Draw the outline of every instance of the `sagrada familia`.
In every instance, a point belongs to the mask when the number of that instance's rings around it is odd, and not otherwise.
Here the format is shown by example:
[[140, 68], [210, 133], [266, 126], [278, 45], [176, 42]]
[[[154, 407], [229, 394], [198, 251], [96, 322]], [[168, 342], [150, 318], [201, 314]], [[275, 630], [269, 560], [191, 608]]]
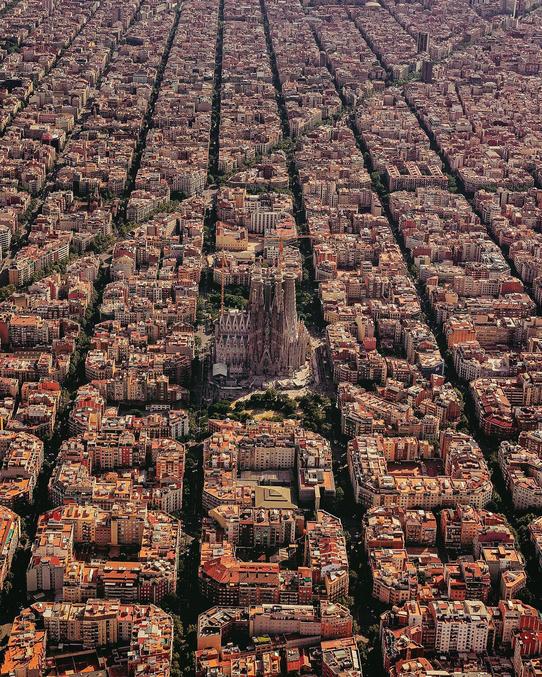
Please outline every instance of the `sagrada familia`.
[[256, 263], [251, 276], [249, 301], [246, 310], [225, 310], [215, 324], [215, 365], [223, 365], [227, 370], [226, 378], [230, 381], [256, 381], [271, 377], [289, 377], [306, 362], [310, 340], [304, 323], [298, 320], [296, 304], [295, 274], [276, 268], [265, 268]]

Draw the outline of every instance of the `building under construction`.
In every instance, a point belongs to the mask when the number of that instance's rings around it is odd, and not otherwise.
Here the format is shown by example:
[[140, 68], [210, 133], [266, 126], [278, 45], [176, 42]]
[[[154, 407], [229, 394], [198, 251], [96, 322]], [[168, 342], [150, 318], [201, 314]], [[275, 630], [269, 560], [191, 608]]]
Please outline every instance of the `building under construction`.
[[249, 302], [246, 310], [223, 310], [215, 324], [214, 376], [230, 387], [252, 384], [270, 378], [291, 377], [306, 361], [309, 342], [307, 330], [297, 316], [295, 278], [294, 274], [279, 267], [264, 268], [258, 263], [254, 266], [251, 276]]

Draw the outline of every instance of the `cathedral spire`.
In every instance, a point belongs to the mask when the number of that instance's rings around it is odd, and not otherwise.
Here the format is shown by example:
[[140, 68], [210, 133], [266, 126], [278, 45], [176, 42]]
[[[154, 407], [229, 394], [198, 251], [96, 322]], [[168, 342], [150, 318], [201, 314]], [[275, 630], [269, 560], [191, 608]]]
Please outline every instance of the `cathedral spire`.
[[[235, 311], [243, 316], [243, 322], [217, 323], [215, 350], [215, 360], [227, 365], [230, 375], [234, 364], [245, 364], [247, 369], [242, 378], [290, 376], [303, 365], [306, 359], [308, 345], [308, 336], [304, 325], [297, 319], [295, 280], [294, 275], [279, 268], [263, 268], [259, 260], [252, 270], [248, 307], [243, 311]], [[246, 349], [246, 359], [240, 359], [240, 353]], [[227, 341], [221, 340], [227, 332]]]

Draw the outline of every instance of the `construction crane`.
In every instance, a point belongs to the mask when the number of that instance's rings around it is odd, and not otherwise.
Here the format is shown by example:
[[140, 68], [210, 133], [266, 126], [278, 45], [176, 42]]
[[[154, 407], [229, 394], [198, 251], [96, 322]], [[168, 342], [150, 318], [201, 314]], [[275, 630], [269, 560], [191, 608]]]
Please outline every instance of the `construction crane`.
[[[320, 236], [307, 235], [301, 234], [303, 235], [293, 235], [283, 236], [277, 235], [279, 242], [279, 249], [278, 266], [279, 270], [282, 270], [282, 266], [284, 246], [284, 241], [292, 241], [300, 239], [317, 239], [322, 237]], [[225, 307], [225, 279], [224, 270], [226, 266], [225, 250], [221, 249], [221, 266], [223, 271], [221, 277], [221, 290], [220, 313], [221, 317], [223, 315]]]
[[225, 267], [225, 251], [223, 248], [222, 253], [222, 264], [221, 287], [221, 293], [220, 312], [220, 316], [222, 316], [224, 312], [225, 289], [225, 275], [224, 271]]
[[[283, 266], [284, 248], [284, 242], [303, 240], [319, 240], [317, 241], [332, 239], [354, 235], [356, 233], [342, 233], [316, 234], [318, 235], [305, 234], [287, 235], [283, 236], [276, 234], [279, 241], [279, 250], [277, 268], [281, 271]], [[221, 317], [224, 312], [225, 288], [225, 277], [224, 273], [225, 265], [225, 251], [227, 250], [221, 249], [222, 258], [222, 262], [221, 291], [220, 314]]]

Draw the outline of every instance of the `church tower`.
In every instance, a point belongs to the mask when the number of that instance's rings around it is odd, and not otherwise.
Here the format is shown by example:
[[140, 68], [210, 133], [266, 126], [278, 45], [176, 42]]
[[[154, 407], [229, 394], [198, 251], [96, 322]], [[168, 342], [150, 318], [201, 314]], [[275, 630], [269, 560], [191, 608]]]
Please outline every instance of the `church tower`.
[[248, 305], [245, 311], [226, 311], [217, 322], [215, 330], [215, 362], [226, 365], [229, 378], [246, 379], [292, 376], [306, 361], [309, 343], [308, 334], [304, 325], [297, 316], [295, 278], [293, 274], [283, 271], [279, 268], [263, 268], [260, 262], [256, 262], [252, 272]]

